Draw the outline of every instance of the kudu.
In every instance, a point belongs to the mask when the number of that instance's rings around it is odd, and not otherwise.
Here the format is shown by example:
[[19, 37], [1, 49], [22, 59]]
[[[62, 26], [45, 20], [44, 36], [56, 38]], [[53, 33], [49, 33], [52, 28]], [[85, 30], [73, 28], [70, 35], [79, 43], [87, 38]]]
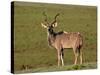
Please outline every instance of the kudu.
[[64, 61], [63, 60], [64, 54], [63, 49], [68, 48], [72, 48], [75, 56], [74, 64], [77, 64], [78, 55], [80, 58], [80, 64], [82, 64], [82, 50], [80, 50], [82, 46], [83, 43], [81, 34], [78, 32], [67, 32], [63, 31], [59, 32], [55, 33], [57, 32], [54, 32], [53, 28], [56, 27], [57, 27], [57, 18], [59, 15], [59, 13], [55, 16], [54, 21], [52, 23], [48, 23], [47, 16], [44, 12], [44, 16], [46, 17], [44, 21], [44, 23], [41, 23], [42, 27], [46, 28], [47, 30], [48, 37], [48, 41], [49, 45], [50, 45], [56, 49], [57, 50], [58, 62], [58, 66], [60, 66], [60, 62], [62, 62], [62, 66], [64, 66]]

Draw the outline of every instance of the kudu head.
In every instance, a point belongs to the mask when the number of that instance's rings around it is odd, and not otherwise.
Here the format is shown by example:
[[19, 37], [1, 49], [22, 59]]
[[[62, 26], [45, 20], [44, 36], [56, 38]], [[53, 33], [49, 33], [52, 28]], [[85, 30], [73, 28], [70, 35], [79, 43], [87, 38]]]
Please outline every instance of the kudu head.
[[57, 27], [57, 16], [61, 15], [59, 13], [55, 15], [53, 22], [49, 23], [47, 19], [47, 16], [44, 11], [43, 15], [45, 16], [44, 22], [40, 24], [43, 25], [41, 26], [45, 28], [49, 31], [48, 32], [52, 33], [53, 32], [53, 28]]

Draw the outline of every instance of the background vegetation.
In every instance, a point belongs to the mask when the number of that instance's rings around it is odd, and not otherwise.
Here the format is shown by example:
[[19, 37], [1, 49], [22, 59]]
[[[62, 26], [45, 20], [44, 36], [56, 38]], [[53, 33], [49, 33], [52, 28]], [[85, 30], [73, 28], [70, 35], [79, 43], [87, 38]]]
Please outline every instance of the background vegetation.
[[[87, 67], [91, 69], [92, 68], [96, 68], [97, 56], [97, 7], [93, 6], [89, 6], [63, 5], [51, 4], [31, 3], [19, 2], [15, 2], [14, 5], [14, 65], [15, 73], [27, 72], [35, 72], [54, 71], [66, 70], [83, 69], [87, 69]], [[79, 66], [79, 65], [74, 66], [72, 65], [74, 61], [74, 55], [72, 49], [65, 49], [64, 52], [64, 58], [65, 66], [60, 68], [57, 68], [57, 54], [55, 49], [48, 46], [47, 38], [47, 34], [45, 29], [41, 27], [41, 22], [43, 22], [44, 17], [42, 13], [44, 12], [45, 10], [48, 15], [48, 20], [51, 22], [56, 14], [57, 13], [58, 13], [59, 11], [60, 15], [57, 20], [58, 20], [58, 26], [59, 27], [55, 28], [56, 33], [58, 31], [62, 31], [62, 30], [70, 32], [81, 32], [83, 36], [84, 43], [83, 48], [83, 62], [84, 64]], [[92, 66], [89, 66], [90, 65]]]

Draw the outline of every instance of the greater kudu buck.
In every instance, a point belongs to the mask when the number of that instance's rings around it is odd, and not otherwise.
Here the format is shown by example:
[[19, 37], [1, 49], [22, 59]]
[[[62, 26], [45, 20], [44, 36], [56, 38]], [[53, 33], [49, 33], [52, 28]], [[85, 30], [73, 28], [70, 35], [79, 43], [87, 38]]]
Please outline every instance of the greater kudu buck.
[[50, 45], [56, 49], [57, 50], [58, 62], [58, 66], [60, 66], [60, 60], [62, 62], [62, 66], [64, 66], [64, 61], [63, 60], [64, 54], [63, 49], [66, 48], [72, 48], [75, 56], [75, 59], [74, 64], [77, 64], [77, 59], [79, 55], [80, 57], [80, 64], [82, 64], [82, 50], [80, 50], [82, 46], [83, 43], [81, 34], [78, 32], [67, 32], [63, 31], [59, 32], [55, 33], [57, 32], [54, 32], [53, 28], [56, 27], [57, 27], [57, 19], [56, 19], [58, 15], [59, 17], [59, 13], [55, 16], [54, 21], [52, 23], [48, 23], [47, 18], [47, 16], [44, 12], [44, 16], [46, 17], [44, 21], [44, 23], [41, 23], [42, 27], [46, 28], [47, 30], [48, 37], [48, 41], [49, 45]]

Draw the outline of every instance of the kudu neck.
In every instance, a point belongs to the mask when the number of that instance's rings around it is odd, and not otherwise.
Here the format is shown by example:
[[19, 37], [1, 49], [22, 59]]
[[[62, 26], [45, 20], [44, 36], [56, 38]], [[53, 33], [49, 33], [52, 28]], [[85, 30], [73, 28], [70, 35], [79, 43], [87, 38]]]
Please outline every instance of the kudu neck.
[[55, 37], [56, 33], [52, 30], [54, 29], [50, 30], [47, 31], [48, 37], [47, 35], [48, 41], [49, 46], [53, 46], [53, 45], [55, 41]]

